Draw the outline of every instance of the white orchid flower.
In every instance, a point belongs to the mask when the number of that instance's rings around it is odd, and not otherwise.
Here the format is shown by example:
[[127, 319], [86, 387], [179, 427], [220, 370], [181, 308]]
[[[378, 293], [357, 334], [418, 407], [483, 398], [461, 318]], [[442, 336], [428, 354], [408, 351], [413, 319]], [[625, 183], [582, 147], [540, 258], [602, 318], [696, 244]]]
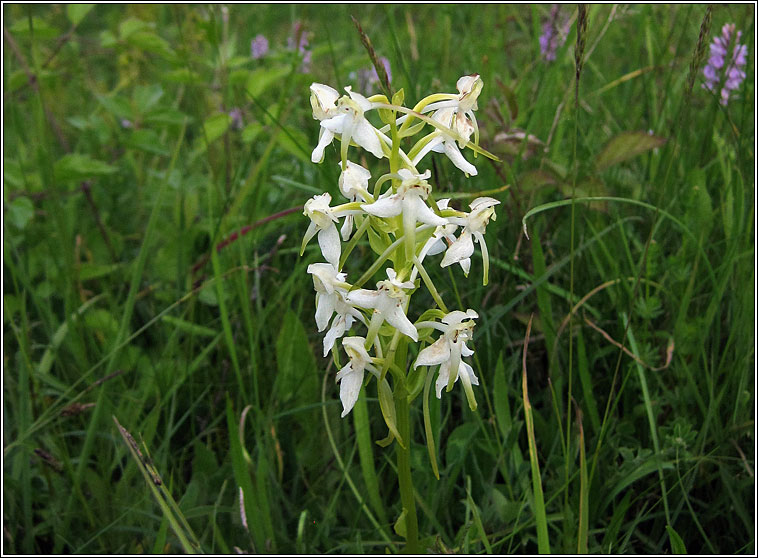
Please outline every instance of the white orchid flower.
[[309, 265], [307, 269], [307, 273], [311, 273], [316, 293], [316, 311], [315, 318], [319, 332], [323, 331], [328, 325], [330, 319], [335, 310], [337, 297], [339, 293], [346, 293], [350, 285], [345, 282], [346, 274], [337, 272], [336, 268], [330, 263], [315, 263]]
[[304, 204], [304, 214], [310, 218], [311, 222], [305, 234], [301, 247], [301, 255], [309, 241], [317, 234], [320, 247], [324, 258], [337, 269], [339, 266], [339, 260], [341, 253], [340, 237], [335, 224], [339, 217], [359, 211], [356, 210], [330, 208], [331, 194], [325, 193], [313, 197]]
[[456, 84], [459, 94], [441, 94], [434, 97], [445, 99], [430, 104], [421, 109], [422, 113], [435, 111], [431, 118], [447, 128], [451, 128], [460, 138], [466, 141], [459, 141], [456, 145], [456, 139], [442, 130], [437, 130], [428, 136], [425, 143], [419, 153], [413, 159], [414, 166], [430, 151], [445, 153], [458, 168], [468, 175], [477, 176], [477, 169], [464, 158], [460, 150], [467, 143], [473, 132], [476, 145], [479, 137], [478, 125], [474, 112], [478, 108], [477, 99], [483, 87], [483, 82], [477, 73], [459, 78]]
[[368, 309], [374, 309], [367, 337], [372, 341], [380, 326], [385, 321], [402, 333], [415, 341], [418, 341], [418, 333], [415, 327], [406, 316], [404, 308], [408, 298], [405, 290], [414, 288], [414, 283], [410, 281], [402, 282], [397, 279], [397, 274], [393, 268], [387, 268], [388, 280], [378, 281], [376, 290], [358, 289], [348, 293], [346, 298], [347, 302], [353, 305]]
[[496, 216], [494, 206], [499, 204], [499, 200], [489, 197], [481, 197], [475, 199], [470, 205], [472, 211], [462, 218], [454, 217], [449, 218], [450, 221], [462, 226], [463, 230], [458, 238], [447, 250], [441, 263], [441, 267], [446, 267], [454, 263], [463, 261], [470, 258], [474, 251], [474, 240], [479, 243], [482, 251], [484, 274], [484, 284], [487, 283], [489, 264], [488, 252], [484, 236], [485, 229], [490, 219], [495, 220]]
[[338, 273], [331, 263], [316, 263], [308, 265], [307, 272], [313, 276], [313, 281], [316, 292], [316, 312], [315, 317], [319, 333], [326, 329], [333, 314], [337, 314], [324, 338], [324, 356], [326, 356], [333, 347], [336, 340], [343, 336], [357, 319], [365, 324], [364, 316], [346, 301], [344, 297], [350, 285], [345, 282], [346, 273]]
[[[370, 172], [359, 164], [347, 160], [346, 167], [341, 172], [339, 180], [339, 187], [342, 194], [351, 201], [356, 201], [359, 197], [366, 201], [374, 199], [368, 192], [368, 183], [371, 176]], [[338, 164], [342, 170], [342, 166], [339, 162]]]
[[337, 105], [336, 113], [327, 114], [328, 118], [321, 120], [321, 127], [331, 134], [331, 138], [324, 134], [311, 158], [320, 161], [323, 157], [323, 149], [330, 143], [336, 134], [341, 135], [341, 143], [342, 161], [346, 166], [348, 147], [351, 141], [368, 151], [378, 158], [384, 157], [380, 132], [365, 118], [364, 113], [374, 108], [374, 104], [360, 94], [353, 92], [349, 86], [344, 88], [349, 94], [340, 98]]
[[471, 366], [462, 361], [462, 357], [470, 356], [475, 352], [466, 346], [466, 341], [471, 340], [474, 326], [474, 319], [478, 318], [478, 313], [470, 309], [465, 312], [459, 311], [450, 312], [443, 318], [441, 324], [434, 322], [420, 322], [418, 327], [429, 326], [442, 331], [442, 335], [431, 345], [422, 350], [419, 355], [413, 367], [441, 365], [436, 383], [436, 396], [441, 399], [442, 388], [446, 386], [449, 392], [457, 380], [461, 379], [471, 409], [475, 410], [477, 405], [471, 385], [479, 385], [478, 379], [474, 373]]
[[477, 101], [483, 87], [483, 82], [481, 78], [477, 73], [471, 75], [463, 76], [457, 81], [456, 86], [458, 90], [458, 95], [451, 94], [445, 95], [448, 99], [432, 103], [424, 107], [421, 111], [423, 113], [448, 108], [454, 108], [456, 113], [469, 118], [476, 127], [476, 120], [473, 111], [478, 109]]
[[334, 307], [336, 315], [329, 330], [326, 334], [323, 341], [323, 356], [326, 357], [335, 344], [336, 340], [340, 338], [352, 327], [353, 323], [357, 320], [365, 324], [365, 320], [363, 316], [359, 311], [346, 301], [342, 294], [336, 292], [336, 298], [334, 302]]
[[336, 379], [340, 384], [340, 397], [343, 407], [343, 411], [340, 417], [344, 418], [352, 409], [357, 401], [363, 381], [365, 369], [373, 373], [378, 377], [380, 374], [379, 370], [372, 365], [370, 356], [365, 348], [365, 339], [362, 337], [347, 337], [342, 340], [343, 347], [351, 361], [338, 372]]
[[[458, 228], [457, 224], [448, 221], [445, 225], [437, 227], [432, 235], [422, 248], [417, 259], [421, 262], [429, 255], [435, 255], [443, 252], [456, 241], [455, 232]], [[470, 258], [464, 258], [459, 263], [467, 277], [470, 269]], [[448, 209], [450, 200], [446, 197], [437, 201], [437, 205], [440, 210]], [[414, 268], [411, 276], [411, 280], [415, 279], [418, 272], [418, 268]]]
[[[454, 136], [438, 129], [427, 137], [425, 144], [412, 160], [415, 167], [429, 151], [444, 153], [453, 163], [457, 167], [467, 175], [476, 176], [478, 172], [475, 166], [468, 162], [462, 154]], [[463, 141], [461, 147], [468, 141], [475, 129], [473, 125], [461, 114], [464, 118], [459, 118], [455, 107], [448, 107], [437, 110], [431, 118], [446, 128], [451, 128]]]
[[432, 175], [428, 170], [422, 174], [416, 174], [407, 169], [400, 169], [395, 175], [387, 175], [397, 178], [402, 181], [396, 193], [385, 196], [370, 204], [362, 204], [361, 208], [369, 214], [379, 217], [393, 217], [402, 214], [406, 250], [407, 256], [411, 257], [415, 248], [415, 229], [417, 221], [426, 224], [434, 226], [443, 226], [447, 224], [447, 220], [435, 214], [425, 201], [431, 191], [431, 187], [426, 180]]
[[[368, 183], [371, 176], [370, 172], [362, 166], [347, 160], [347, 165], [341, 172], [339, 180], [339, 187], [342, 194], [351, 201], [356, 201], [360, 198], [364, 201], [368, 202], [373, 201], [373, 197], [368, 192]], [[348, 241], [352, 233], [353, 225], [353, 215], [347, 215], [340, 232], [344, 241]], [[342, 170], [342, 165], [338, 164]]]
[[[332, 118], [338, 114], [338, 109], [336, 103], [339, 98], [339, 93], [334, 89], [327, 85], [316, 83], [312, 83], [310, 87], [311, 93], [310, 100], [314, 119], [322, 121]], [[317, 147], [313, 150], [311, 160], [315, 163], [320, 163], [323, 159], [325, 147], [331, 143], [334, 138], [334, 134], [325, 128], [320, 127], [319, 140]]]

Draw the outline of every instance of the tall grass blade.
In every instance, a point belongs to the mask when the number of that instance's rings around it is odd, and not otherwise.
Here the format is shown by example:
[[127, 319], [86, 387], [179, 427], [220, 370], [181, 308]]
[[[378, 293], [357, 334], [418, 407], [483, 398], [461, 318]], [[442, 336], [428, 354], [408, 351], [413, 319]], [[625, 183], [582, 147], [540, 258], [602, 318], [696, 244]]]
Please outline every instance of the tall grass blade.
[[531, 468], [535, 518], [537, 529], [538, 550], [540, 554], [551, 554], [547, 526], [547, 518], [542, 486], [534, 429], [534, 421], [532, 408], [528, 397], [526, 359], [533, 316], [530, 316], [525, 336], [522, 360], [522, 389]]
[[164, 517], [168, 522], [179, 539], [180, 543], [186, 554], [203, 554], [202, 547], [175, 501], [163, 483], [162, 479], [150, 459], [141, 452], [135, 439], [119, 422], [114, 415], [113, 420], [128, 449], [144, 478], [153, 496], [161, 509]]

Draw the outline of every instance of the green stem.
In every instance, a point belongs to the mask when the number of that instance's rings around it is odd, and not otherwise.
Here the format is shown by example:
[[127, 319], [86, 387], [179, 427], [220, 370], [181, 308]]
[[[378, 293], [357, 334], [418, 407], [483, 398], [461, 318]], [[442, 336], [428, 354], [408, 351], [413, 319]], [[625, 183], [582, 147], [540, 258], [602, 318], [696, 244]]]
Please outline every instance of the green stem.
[[405, 552], [411, 554], [420, 554], [420, 548], [418, 538], [418, 522], [416, 512], [414, 493], [411, 471], [411, 432], [407, 391], [405, 385], [398, 382], [395, 389], [395, 401], [398, 431], [405, 442], [405, 449], [396, 443], [397, 467], [398, 480], [404, 517], [406, 543]]

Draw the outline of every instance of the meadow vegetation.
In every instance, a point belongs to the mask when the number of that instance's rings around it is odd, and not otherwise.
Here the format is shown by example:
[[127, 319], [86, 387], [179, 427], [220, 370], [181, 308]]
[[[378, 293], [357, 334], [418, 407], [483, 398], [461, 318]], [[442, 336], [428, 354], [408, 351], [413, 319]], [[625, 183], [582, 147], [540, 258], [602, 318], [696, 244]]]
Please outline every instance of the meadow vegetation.
[[[4, 5], [3, 110], [3, 546], [10, 553], [260, 552], [281, 553], [378, 553], [402, 551], [402, 539], [392, 527], [401, 512], [393, 449], [374, 444], [387, 436], [373, 382], [344, 420], [332, 358], [322, 358], [322, 335], [315, 330], [313, 284], [306, 267], [322, 258], [314, 240], [300, 257], [305, 200], [326, 191], [338, 198], [339, 143], [327, 147], [324, 164], [310, 162], [320, 129], [308, 101], [313, 81], [370, 95], [382, 89], [350, 15], [355, 15], [410, 106], [432, 91], [454, 92], [457, 78], [478, 72], [484, 83], [477, 114], [481, 145], [500, 159], [467, 156], [479, 173], [466, 179], [444, 155], [427, 155], [435, 194], [462, 208], [481, 194], [501, 201], [486, 233], [490, 257], [489, 284], [481, 285], [482, 258], [472, 257], [472, 278], [465, 280], [459, 267], [426, 266], [442, 295], [479, 312], [473, 343], [478, 410], [471, 411], [461, 388], [428, 400], [431, 429], [425, 430], [420, 401], [411, 406], [411, 463], [422, 543], [433, 553], [755, 553], [754, 5], [591, 5], [582, 15], [575, 5], [401, 5]], [[713, 65], [711, 43], [730, 22], [737, 26], [725, 48], [746, 44], [744, 73], [722, 102], [728, 64]], [[349, 256], [368, 268], [374, 256], [364, 239]], [[440, 480], [430, 466], [426, 440], [431, 432]]]

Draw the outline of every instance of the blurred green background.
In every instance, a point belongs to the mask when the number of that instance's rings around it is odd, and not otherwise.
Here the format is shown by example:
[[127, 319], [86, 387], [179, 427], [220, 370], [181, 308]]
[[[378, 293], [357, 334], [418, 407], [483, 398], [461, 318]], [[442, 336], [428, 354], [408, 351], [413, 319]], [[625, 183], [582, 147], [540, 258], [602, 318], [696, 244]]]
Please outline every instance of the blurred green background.
[[[475, 256], [469, 281], [458, 270], [428, 266], [442, 294], [480, 312], [475, 336], [478, 412], [470, 412], [460, 389], [430, 402], [441, 479], [436, 481], [429, 465], [419, 403], [412, 409], [414, 474], [421, 532], [432, 552], [531, 553], [538, 551], [536, 522], [547, 521], [551, 551], [597, 553], [754, 553], [754, 203], [754, 5], [590, 5], [578, 97], [575, 88], [576, 6], [434, 5], [4, 5], [3, 286], [4, 550], [11, 553], [123, 553], [198, 550], [302, 553], [398, 551], [400, 539], [391, 527], [400, 512], [392, 449], [373, 445], [373, 456], [360, 455], [352, 415], [343, 420], [331, 361], [323, 358], [313, 318], [315, 293], [305, 267], [321, 258], [315, 243], [297, 256], [307, 222], [299, 206], [326, 190], [338, 199], [338, 150], [330, 146], [321, 166], [309, 161], [319, 133], [308, 100], [312, 81], [376, 94], [369, 58], [349, 17], [354, 14], [391, 70], [393, 89], [404, 88], [407, 107], [433, 92], [454, 92], [458, 77], [479, 72], [485, 84], [477, 110], [482, 145], [502, 160], [472, 159], [480, 174], [466, 180], [443, 155], [427, 158], [436, 192], [468, 196], [498, 188], [498, 218], [486, 231], [492, 262], [489, 286], [481, 287], [481, 260]], [[725, 105], [701, 84], [711, 41], [732, 21], [747, 46], [746, 77]], [[531, 314], [535, 316], [526, 362], [545, 509], [535, 505], [521, 382], [524, 333]], [[366, 392], [372, 441], [386, 436], [373, 383]], [[540, 38], [552, 17], [559, 37], [555, 61], [541, 53]], [[362, 243], [354, 253], [354, 271], [369, 267], [373, 253]], [[131, 453], [112, 416], [131, 434], [140, 452]], [[528, 222], [529, 241], [520, 222], [529, 209], [543, 206]], [[554, 207], [545, 204], [589, 196], [603, 198]]]

